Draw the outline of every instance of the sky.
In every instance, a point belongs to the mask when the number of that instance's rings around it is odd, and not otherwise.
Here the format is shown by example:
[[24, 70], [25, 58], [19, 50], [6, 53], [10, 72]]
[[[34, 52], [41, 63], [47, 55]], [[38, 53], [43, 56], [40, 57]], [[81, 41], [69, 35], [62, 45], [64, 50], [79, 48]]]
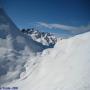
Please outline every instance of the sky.
[[90, 24], [90, 0], [2, 0], [3, 5], [2, 5], [5, 9], [7, 13], [19, 28], [26, 28], [30, 26], [32, 26], [37, 22], [41, 22], [55, 24], [53, 23], [58, 24], [73, 26], [78, 27], [78, 26], [82, 26]]

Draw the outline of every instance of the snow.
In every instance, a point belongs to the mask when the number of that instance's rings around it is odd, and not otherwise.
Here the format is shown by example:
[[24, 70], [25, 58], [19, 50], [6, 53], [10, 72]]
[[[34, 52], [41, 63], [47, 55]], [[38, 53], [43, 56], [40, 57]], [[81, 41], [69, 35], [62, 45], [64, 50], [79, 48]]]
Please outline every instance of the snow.
[[44, 45], [51, 47], [53, 47], [57, 41], [57, 40], [54, 34], [43, 32], [38, 31], [36, 28], [31, 28], [29, 29], [22, 29], [21, 32], [27, 35], [35, 41], [43, 44]]
[[12, 21], [6, 14], [3, 9], [0, 9], [0, 87], [18, 87], [19, 89], [20, 90], [89, 90], [90, 88], [90, 63], [90, 32], [85, 33], [72, 37], [66, 39], [62, 39], [62, 40], [58, 38], [57, 41], [56, 46], [55, 44], [54, 48], [50, 48], [45, 50], [43, 49], [47, 48], [43, 45], [34, 41], [27, 36], [20, 32], [13, 22]]
[[46, 48], [46, 47], [41, 44], [34, 41], [27, 36], [20, 32], [18, 28], [16, 26], [8, 16], [2, 8], [0, 8], [0, 86], [5, 83], [10, 82], [16, 79], [19, 79], [20, 77], [20, 73], [25, 71], [25, 68], [23, 67], [27, 60], [31, 58], [32, 57], [33, 57], [38, 53], [36, 52], [41, 52], [42, 50]]
[[68, 39], [64, 39], [62, 40], [58, 39], [57, 43], [53, 49], [48, 49], [43, 51], [42, 55], [36, 55], [38, 56], [33, 59], [32, 57], [32, 61], [35, 60], [35, 62], [39, 62], [35, 65], [33, 65], [33, 69], [34, 68], [32, 73], [30, 72], [32, 68], [30, 65], [32, 64], [27, 62], [28, 66], [27, 64], [27, 71], [29, 73], [27, 77], [23, 79], [20, 79], [16, 81], [14, 81], [10, 84], [6, 85], [9, 86], [16, 86], [20, 89], [18, 90], [89, 90], [90, 88], [90, 77], [89, 79], [90, 73], [90, 56], [89, 58], [90, 52], [90, 32], [88, 32]]

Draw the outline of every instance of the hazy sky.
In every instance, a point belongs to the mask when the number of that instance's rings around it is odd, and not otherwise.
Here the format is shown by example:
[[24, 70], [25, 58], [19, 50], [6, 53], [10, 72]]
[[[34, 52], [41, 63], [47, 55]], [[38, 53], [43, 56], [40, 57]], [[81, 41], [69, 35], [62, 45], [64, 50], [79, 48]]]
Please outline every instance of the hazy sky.
[[51, 23], [55, 23], [67, 25], [74, 26], [81, 26], [85, 25], [90, 24], [90, 0], [1, 0], [3, 1], [3, 5], [8, 14], [13, 20], [17, 25], [17, 26], [21, 28], [25, 27], [29, 27], [27, 26], [31, 25], [36, 22], [42, 22]]

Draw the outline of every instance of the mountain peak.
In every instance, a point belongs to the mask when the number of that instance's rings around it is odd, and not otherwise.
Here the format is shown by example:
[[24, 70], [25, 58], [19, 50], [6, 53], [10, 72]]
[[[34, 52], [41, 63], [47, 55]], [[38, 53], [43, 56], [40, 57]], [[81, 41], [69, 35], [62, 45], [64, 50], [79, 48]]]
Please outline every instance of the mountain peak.
[[[37, 53], [42, 51], [42, 50], [46, 48], [47, 47], [41, 44], [36, 42], [29, 37], [25, 35], [21, 32], [19, 30], [15, 24], [13, 22], [8, 16], [2, 7], [1, 9], [0, 7], [0, 51], [3, 51], [1, 52], [0, 53], [0, 71], [1, 71], [2, 68], [2, 72], [0, 72], [0, 80], [0, 85], [7, 82], [12, 81], [15, 79], [20, 78], [20, 74], [23, 69], [25, 72], [25, 68], [23, 67], [25, 63], [29, 58], [30, 60], [30, 56], [32, 57], [36, 55]], [[7, 76], [8, 72], [9, 73], [11, 72], [16, 75], [12, 76], [14, 75]], [[2, 76], [4, 77], [1, 78], [1, 76]], [[19, 67], [19, 69], [16, 68]]]

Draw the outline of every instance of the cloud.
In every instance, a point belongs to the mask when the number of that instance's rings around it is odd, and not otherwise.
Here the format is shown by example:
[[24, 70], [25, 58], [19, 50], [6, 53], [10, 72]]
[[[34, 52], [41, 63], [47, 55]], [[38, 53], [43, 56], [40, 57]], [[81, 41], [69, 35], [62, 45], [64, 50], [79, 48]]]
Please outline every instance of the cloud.
[[71, 32], [73, 34], [78, 34], [83, 33], [89, 31], [90, 31], [90, 25], [79, 27], [70, 26], [66, 25], [58, 24], [50, 24], [43, 22], [38, 22], [38, 23], [41, 27], [45, 27], [51, 29], [58, 29]]
[[70, 26], [59, 24], [50, 24], [42, 22], [39, 22], [40, 25], [50, 29], [54, 29], [52, 28], [56, 29], [60, 29], [69, 30], [73, 30], [71, 29], [75, 30], [78, 28]]

